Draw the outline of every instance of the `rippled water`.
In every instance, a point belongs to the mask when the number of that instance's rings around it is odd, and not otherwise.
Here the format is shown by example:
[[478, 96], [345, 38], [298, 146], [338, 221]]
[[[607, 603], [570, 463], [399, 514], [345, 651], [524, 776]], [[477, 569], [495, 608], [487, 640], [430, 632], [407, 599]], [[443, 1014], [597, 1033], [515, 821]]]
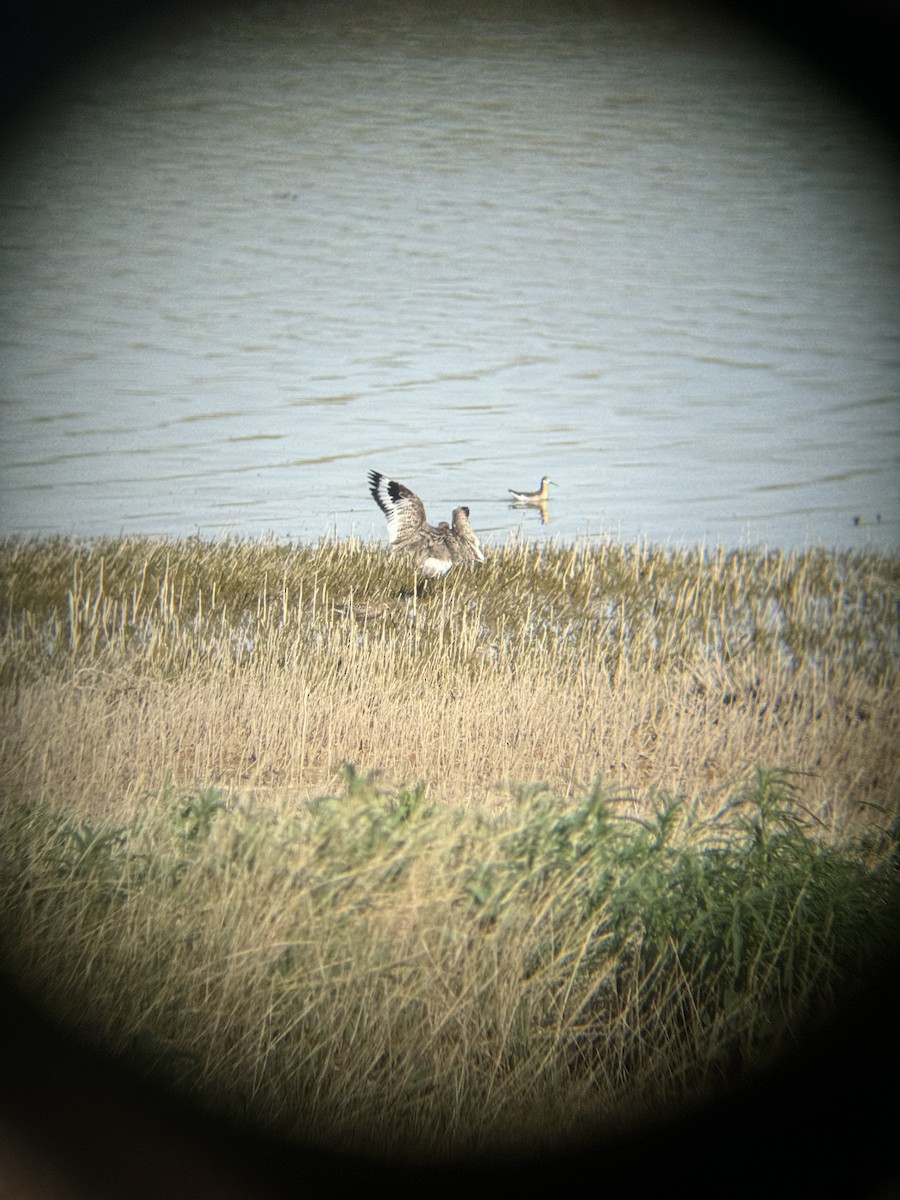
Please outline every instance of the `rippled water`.
[[[518, 529], [530, 535], [646, 537], [652, 541], [900, 546], [898, 483], [898, 176], [878, 135], [797, 66], [761, 44], [683, 14], [638, 16], [625, 4], [605, 18], [516, 15], [501, 3], [478, 17], [397, 5], [264, 5], [137, 44], [70, 80], [2, 156], [0, 533], [167, 533], [385, 536], [365, 483], [372, 466], [419, 490], [435, 521], [464, 501], [482, 538], [498, 543]], [[507, 487], [536, 487], [542, 473], [557, 481], [546, 515], [509, 509]]]

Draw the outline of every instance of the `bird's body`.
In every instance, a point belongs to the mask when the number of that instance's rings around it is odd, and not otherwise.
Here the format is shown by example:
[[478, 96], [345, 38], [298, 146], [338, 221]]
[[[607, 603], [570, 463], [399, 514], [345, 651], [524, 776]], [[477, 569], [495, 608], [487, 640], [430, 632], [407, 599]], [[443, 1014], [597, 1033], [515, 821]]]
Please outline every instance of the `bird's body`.
[[520, 504], [531, 504], [540, 505], [546, 502], [548, 495], [548, 485], [555, 482], [548, 477], [544, 476], [541, 480], [540, 486], [538, 490], [530, 492], [522, 492], [512, 489], [508, 489], [513, 497], [513, 503]]
[[424, 575], [429, 579], [444, 574], [456, 563], [468, 565], [484, 561], [484, 555], [469, 522], [469, 509], [463, 505], [454, 509], [450, 524], [442, 522], [437, 526], [427, 524], [423, 502], [409, 488], [373, 470], [369, 472], [370, 493], [387, 518], [389, 547], [392, 552], [406, 552], [416, 557]]

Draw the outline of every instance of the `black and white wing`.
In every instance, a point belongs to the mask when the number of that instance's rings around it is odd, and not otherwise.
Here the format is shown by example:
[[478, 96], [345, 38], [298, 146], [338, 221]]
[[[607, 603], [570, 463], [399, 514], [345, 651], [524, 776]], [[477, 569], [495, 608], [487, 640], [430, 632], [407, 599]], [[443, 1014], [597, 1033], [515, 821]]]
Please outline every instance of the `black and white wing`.
[[368, 475], [371, 495], [387, 518], [389, 544], [393, 547], [414, 549], [426, 526], [424, 506], [418, 496], [404, 485], [389, 479], [373, 469]]

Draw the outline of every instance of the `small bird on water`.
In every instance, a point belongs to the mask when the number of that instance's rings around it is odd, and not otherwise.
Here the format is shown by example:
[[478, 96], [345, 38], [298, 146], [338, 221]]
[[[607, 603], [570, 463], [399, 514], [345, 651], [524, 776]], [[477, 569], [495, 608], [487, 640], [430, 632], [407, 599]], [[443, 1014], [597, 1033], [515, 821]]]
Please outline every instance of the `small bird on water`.
[[389, 548], [391, 552], [406, 552], [417, 556], [423, 574], [430, 579], [445, 574], [455, 564], [470, 565], [486, 561], [478, 540], [469, 522], [469, 508], [461, 505], [453, 510], [451, 524], [442, 521], [437, 527], [426, 522], [424, 505], [418, 496], [404, 485], [372, 469], [368, 477], [371, 495], [387, 518]]
[[548, 495], [548, 485], [553, 484], [557, 486], [553, 480], [546, 476], [541, 479], [540, 486], [538, 490], [530, 492], [522, 492], [512, 489], [508, 489], [514, 498], [514, 503], [521, 504], [529, 504], [540, 505], [546, 502]]

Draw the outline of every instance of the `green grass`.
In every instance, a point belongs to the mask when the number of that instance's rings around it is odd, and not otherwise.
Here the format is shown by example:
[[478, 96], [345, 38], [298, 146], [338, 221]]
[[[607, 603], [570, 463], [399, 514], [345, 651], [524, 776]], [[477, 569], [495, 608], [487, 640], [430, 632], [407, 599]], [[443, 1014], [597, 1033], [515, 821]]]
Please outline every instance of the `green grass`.
[[4, 810], [2, 902], [7, 960], [67, 1020], [207, 1105], [300, 1140], [400, 1157], [464, 1154], [569, 1137], [589, 1127], [615, 1129], [717, 1086], [768, 1060], [823, 1014], [869, 959], [890, 945], [900, 910], [895, 837], [840, 847], [824, 845], [798, 808], [790, 781], [760, 771], [708, 817], [681, 799], [658, 797], [638, 820], [599, 787], [566, 808], [548, 793], [523, 794], [512, 810], [495, 816], [428, 804], [422, 789], [389, 790], [347, 768], [345, 788], [296, 810], [242, 806], [215, 790], [148, 797], [146, 812], [123, 826], [96, 827], [38, 803]]

